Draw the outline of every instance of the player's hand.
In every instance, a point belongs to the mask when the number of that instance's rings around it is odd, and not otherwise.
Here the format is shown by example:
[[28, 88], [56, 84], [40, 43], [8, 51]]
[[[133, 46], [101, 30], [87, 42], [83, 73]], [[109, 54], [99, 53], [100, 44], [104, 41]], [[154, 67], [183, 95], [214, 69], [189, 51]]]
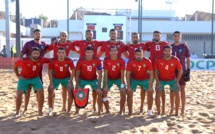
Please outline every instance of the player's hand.
[[152, 92], [153, 94], [154, 90], [154, 89], [150, 87], [149, 87], [147, 91], [148, 92]]
[[121, 88], [120, 90], [125, 96], [126, 94], [126, 89], [125, 88]]
[[106, 87], [104, 87], [103, 90], [103, 92], [107, 93], [108, 92], [108, 88]]
[[55, 40], [50, 44], [52, 44], [56, 45], [57, 42], [58, 44], [59, 40], [57, 39]]
[[80, 86], [76, 89], [79, 91], [82, 91], [82, 88]]
[[128, 89], [127, 87], [127, 93], [133, 90], [129, 87]]
[[48, 88], [49, 92], [53, 92], [54, 88], [54, 87], [53, 83], [51, 83]]
[[98, 95], [102, 95], [102, 91], [99, 87], [96, 91]]
[[21, 75], [19, 75], [18, 79], [25, 80], [25, 78]]
[[67, 88], [67, 89], [70, 93], [73, 88], [74, 90], [73, 84], [70, 82], [69, 81]]
[[156, 85], [156, 89], [159, 89], [159, 91], [162, 87], [160, 83], [157, 83]]

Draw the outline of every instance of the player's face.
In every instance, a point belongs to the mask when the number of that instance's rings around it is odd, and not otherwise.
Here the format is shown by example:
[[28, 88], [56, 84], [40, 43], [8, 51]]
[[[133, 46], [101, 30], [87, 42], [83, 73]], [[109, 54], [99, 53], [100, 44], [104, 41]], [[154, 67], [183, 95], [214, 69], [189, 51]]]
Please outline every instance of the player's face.
[[116, 48], [111, 48], [109, 52], [110, 56], [117, 56], [118, 52]]
[[93, 50], [86, 50], [85, 53], [86, 57], [93, 57], [93, 52], [94, 54]]
[[143, 58], [143, 52], [135, 52], [135, 58], [137, 61], [141, 61]]
[[172, 52], [173, 51], [169, 48], [165, 48], [163, 52], [164, 52], [165, 57], [168, 58], [171, 56]]
[[110, 36], [110, 40], [116, 40], [117, 38], [117, 31], [111, 31], [109, 35]]
[[85, 36], [87, 41], [91, 41], [93, 37], [93, 33], [91, 32], [87, 32]]
[[179, 33], [175, 33], [173, 36], [173, 40], [176, 42], [180, 42], [181, 38], [181, 35]]
[[61, 59], [65, 58], [66, 54], [65, 50], [58, 50], [57, 55], [60, 59]]
[[153, 36], [153, 38], [155, 42], [159, 42], [161, 38], [161, 34], [159, 33], [154, 33]]
[[32, 51], [32, 56], [33, 60], [37, 60], [39, 57], [40, 56], [40, 52], [38, 51]]
[[65, 33], [61, 33], [60, 38], [60, 40], [65, 41], [67, 40], [67, 34]]
[[132, 40], [134, 44], [138, 44], [139, 39], [139, 35], [137, 34], [133, 34], [132, 36]]
[[34, 34], [34, 39], [36, 40], [40, 40], [41, 37], [41, 33], [38, 31], [37, 30]]

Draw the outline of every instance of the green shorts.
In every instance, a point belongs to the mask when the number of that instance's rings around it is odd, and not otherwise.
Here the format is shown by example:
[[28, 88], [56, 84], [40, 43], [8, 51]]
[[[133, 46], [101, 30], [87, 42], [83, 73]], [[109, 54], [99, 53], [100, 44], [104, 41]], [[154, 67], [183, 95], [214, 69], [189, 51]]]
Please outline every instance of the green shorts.
[[170, 81], [162, 81], [160, 80], [161, 87], [160, 90], [164, 90], [164, 86], [169, 85], [170, 87], [170, 91], [177, 90], [178, 90], [178, 87], [174, 85], [176, 81], [176, 79], [174, 79]]
[[86, 85], [90, 85], [93, 91], [95, 91], [98, 87], [98, 80], [97, 79], [93, 80], [87, 80], [79, 79], [79, 84], [81, 88], [85, 88]]
[[60, 84], [65, 87], [67, 88], [68, 86], [68, 82], [69, 84], [70, 77], [66, 77], [68, 78], [59, 79], [53, 78], [53, 81], [54, 89], [58, 89], [58, 88]]
[[27, 93], [28, 87], [29, 85], [33, 85], [31, 86], [33, 87], [35, 94], [37, 90], [42, 89], [43, 89], [43, 86], [41, 81], [39, 77], [35, 77], [37, 78], [28, 79], [24, 79], [23, 81], [23, 79], [19, 79], [18, 81], [17, 90], [21, 90], [24, 91], [25, 95]]
[[[107, 80], [108, 86], [108, 90], [110, 90], [110, 88], [114, 85], [116, 85], [120, 90], [121, 86], [121, 79], [113, 80], [108, 78], [108, 82]], [[104, 84], [103, 85], [104, 87]]]
[[131, 89], [134, 91], [136, 91], [136, 88], [138, 85], [142, 87], [144, 91], [148, 90], [150, 80], [149, 82], [149, 79], [143, 80], [136, 80], [131, 78], [130, 81]]

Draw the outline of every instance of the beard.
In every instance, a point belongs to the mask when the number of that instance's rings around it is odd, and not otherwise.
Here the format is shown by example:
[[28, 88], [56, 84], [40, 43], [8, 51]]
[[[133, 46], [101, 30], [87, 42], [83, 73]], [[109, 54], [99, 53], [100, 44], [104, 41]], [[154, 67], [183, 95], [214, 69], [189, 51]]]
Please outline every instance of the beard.
[[141, 58], [136, 58], [137, 61], [141, 61], [143, 59]]
[[34, 60], [38, 60], [38, 57], [34, 56], [33, 59]]
[[134, 44], [138, 44], [138, 41], [133, 41]]
[[39, 40], [41, 39], [39, 38], [33, 38], [38, 41]]
[[155, 40], [157, 39], [153, 39], [155, 43], [156, 42], [159, 42], [160, 40], [161, 39]]

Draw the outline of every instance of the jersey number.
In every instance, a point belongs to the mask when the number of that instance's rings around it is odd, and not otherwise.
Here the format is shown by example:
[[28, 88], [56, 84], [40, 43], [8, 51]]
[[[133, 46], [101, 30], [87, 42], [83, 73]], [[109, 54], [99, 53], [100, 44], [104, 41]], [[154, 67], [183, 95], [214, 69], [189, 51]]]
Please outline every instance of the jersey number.
[[116, 71], [116, 66], [114, 65], [112, 65], [112, 71]]
[[166, 64], [165, 69], [168, 70], [169, 68], [168, 64], [167, 66]]
[[87, 66], [87, 71], [92, 71], [92, 66]]
[[160, 45], [155, 45], [155, 49], [156, 51], [160, 51]]
[[60, 68], [60, 72], [63, 72], [63, 67], [61, 66]]
[[138, 66], [138, 71], [140, 71], [141, 67], [142, 66]]
[[34, 72], [36, 69], [36, 65], [34, 65], [32, 69]]

